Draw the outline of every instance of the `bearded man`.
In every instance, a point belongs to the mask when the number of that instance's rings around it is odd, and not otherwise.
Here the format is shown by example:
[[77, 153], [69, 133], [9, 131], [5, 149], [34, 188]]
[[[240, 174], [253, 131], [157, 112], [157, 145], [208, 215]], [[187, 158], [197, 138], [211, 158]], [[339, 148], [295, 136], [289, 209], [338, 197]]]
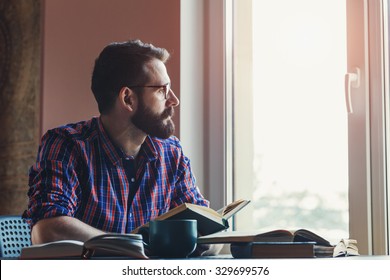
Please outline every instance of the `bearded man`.
[[169, 210], [185, 202], [209, 207], [209, 202], [203, 197], [195, 183], [189, 160], [183, 153], [179, 140], [173, 135], [175, 127], [172, 118], [175, 107], [179, 105], [179, 100], [171, 88], [171, 83], [165, 64], [170, 56], [167, 50], [136, 40], [112, 44], [106, 46], [95, 61], [91, 88], [98, 105], [100, 116], [86, 121], [70, 124], [49, 130], [42, 138], [35, 164], [31, 167], [29, 175], [29, 203], [23, 217], [29, 220], [32, 227], [31, 237], [34, 244], [66, 239], [85, 241], [95, 236], [107, 233], [128, 233]]

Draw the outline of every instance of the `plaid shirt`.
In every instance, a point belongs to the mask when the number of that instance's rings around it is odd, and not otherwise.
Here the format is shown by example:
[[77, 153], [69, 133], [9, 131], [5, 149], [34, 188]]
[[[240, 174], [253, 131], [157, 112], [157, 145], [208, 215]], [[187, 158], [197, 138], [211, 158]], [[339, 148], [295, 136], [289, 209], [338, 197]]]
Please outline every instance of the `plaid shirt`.
[[[209, 202], [203, 198], [195, 184], [195, 179], [191, 171], [189, 159], [184, 155], [178, 139], [174, 137], [164, 140], [148, 136], [142, 146], [137, 158], [135, 184], [130, 184], [123, 163], [125, 157], [121, 150], [114, 146], [105, 131], [99, 118], [93, 118], [88, 121], [71, 124], [48, 131], [43, 137], [38, 153], [37, 162], [31, 167], [29, 177], [29, 205], [23, 216], [31, 221], [33, 226], [39, 219], [63, 215], [72, 216], [94, 227], [107, 232], [127, 233], [173, 208], [185, 202], [208, 206]], [[132, 202], [129, 196], [130, 185], [136, 185], [138, 189]]]

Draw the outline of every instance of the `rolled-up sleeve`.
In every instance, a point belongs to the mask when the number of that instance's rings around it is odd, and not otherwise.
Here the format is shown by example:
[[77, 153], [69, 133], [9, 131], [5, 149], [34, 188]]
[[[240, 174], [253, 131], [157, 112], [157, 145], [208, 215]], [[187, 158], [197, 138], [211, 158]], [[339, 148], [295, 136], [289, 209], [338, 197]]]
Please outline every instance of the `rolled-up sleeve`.
[[76, 150], [72, 144], [63, 137], [54, 133], [49, 133], [43, 137], [39, 151], [37, 161], [30, 169], [29, 174], [29, 189], [28, 193], [29, 201], [27, 210], [24, 212], [23, 217], [31, 221], [31, 225], [44, 218], [59, 216], [73, 216], [78, 207], [80, 192], [79, 184], [76, 169]]

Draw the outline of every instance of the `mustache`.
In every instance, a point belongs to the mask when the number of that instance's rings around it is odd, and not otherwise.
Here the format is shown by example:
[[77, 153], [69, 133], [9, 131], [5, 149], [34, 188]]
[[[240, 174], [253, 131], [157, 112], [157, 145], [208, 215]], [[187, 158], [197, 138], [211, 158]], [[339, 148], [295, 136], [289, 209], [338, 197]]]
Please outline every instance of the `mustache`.
[[161, 115], [162, 118], [173, 117], [174, 115], [174, 108], [172, 107], [167, 108], [166, 111], [165, 109]]

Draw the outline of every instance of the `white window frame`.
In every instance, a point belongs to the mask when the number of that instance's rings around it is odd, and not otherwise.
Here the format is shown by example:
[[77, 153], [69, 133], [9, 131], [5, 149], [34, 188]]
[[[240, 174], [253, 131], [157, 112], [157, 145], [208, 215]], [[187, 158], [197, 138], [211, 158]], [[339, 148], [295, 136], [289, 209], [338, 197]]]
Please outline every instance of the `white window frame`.
[[226, 137], [225, 83], [225, 65], [224, 0], [183, 0], [180, 2], [181, 8], [181, 67], [180, 99], [181, 133], [180, 137], [184, 151], [188, 155], [199, 186], [206, 198], [210, 200], [212, 208], [218, 209], [224, 206], [231, 198], [227, 180], [232, 171], [227, 171], [228, 165], [226, 152], [227, 148]]
[[370, 118], [371, 156], [371, 167], [372, 215], [372, 248], [370, 253], [377, 255], [386, 254], [390, 254], [389, 245], [389, 178], [390, 173], [388, 172], [389, 156], [389, 112], [389, 56], [388, 1], [379, 0], [373, 1], [365, 0], [368, 10], [369, 53], [370, 81], [370, 108], [372, 113]]
[[386, 146], [387, 133], [386, 122], [388, 91], [388, 72], [385, 68], [385, 60], [388, 56], [388, 43], [383, 39], [387, 37], [387, 25], [383, 21], [388, 17], [383, 13], [387, 12], [387, 1], [377, 0], [347, 0], [348, 66], [349, 71], [353, 71], [356, 67], [360, 69], [360, 87], [351, 90], [353, 113], [349, 115], [349, 188], [350, 236], [358, 240], [360, 251], [364, 254], [370, 254], [380, 255], [389, 253], [388, 220], [388, 190]]

